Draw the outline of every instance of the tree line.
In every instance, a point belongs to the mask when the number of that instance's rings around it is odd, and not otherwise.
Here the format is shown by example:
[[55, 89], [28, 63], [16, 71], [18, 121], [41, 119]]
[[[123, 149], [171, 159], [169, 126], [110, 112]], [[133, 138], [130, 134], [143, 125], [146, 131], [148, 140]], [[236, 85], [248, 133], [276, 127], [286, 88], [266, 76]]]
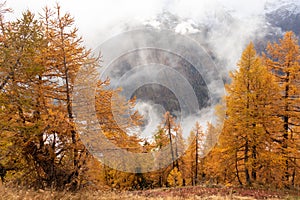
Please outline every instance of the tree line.
[[[253, 44], [249, 44], [243, 52], [235, 70], [230, 73], [231, 81], [226, 87], [227, 94], [223, 100], [223, 104], [218, 105], [215, 110], [220, 122], [215, 125], [208, 123], [205, 131], [197, 122], [186, 141], [182, 135], [182, 128], [168, 111], [153, 137], [153, 142], [143, 139], [137, 134], [126, 134], [127, 130], [143, 123], [143, 117], [137, 112], [131, 112], [135, 104], [135, 99], [127, 101], [119, 94], [121, 89], [109, 90], [104, 87], [109, 84], [109, 80], [99, 81], [96, 88], [95, 107], [101, 128], [106, 137], [118, 147], [136, 153], [158, 152], [170, 143], [170, 156], [173, 162], [168, 166], [154, 172], [144, 173], [127, 173], [113, 169], [103, 164], [90, 154], [80, 139], [80, 135], [75, 126], [72, 105], [73, 87], [77, 72], [84, 66], [87, 74], [95, 74], [101, 63], [100, 58], [94, 56], [89, 49], [85, 48], [74, 26], [74, 20], [69, 13], [62, 13], [59, 4], [53, 9], [45, 8], [39, 18], [29, 11], [24, 12], [21, 18], [7, 22], [4, 17], [9, 10], [2, 3], [0, 15], [0, 123], [1, 136], [0, 145], [0, 173], [2, 179], [13, 184], [36, 188], [53, 188], [59, 190], [77, 190], [83, 187], [109, 187], [123, 189], [140, 189], [170, 186], [182, 186], [204, 184], [239, 185], [255, 187], [298, 188], [300, 183], [299, 167], [300, 149], [299, 144], [300, 106], [300, 55], [298, 41], [293, 32], [288, 32], [277, 42], [268, 44], [265, 52], [257, 53]], [[121, 118], [129, 112], [130, 120], [123, 118], [119, 124], [114, 119], [115, 114]], [[110, 105], [112, 97], [116, 105]], [[156, 159], [162, 159], [158, 153]], [[183, 156], [178, 155], [184, 151]]]

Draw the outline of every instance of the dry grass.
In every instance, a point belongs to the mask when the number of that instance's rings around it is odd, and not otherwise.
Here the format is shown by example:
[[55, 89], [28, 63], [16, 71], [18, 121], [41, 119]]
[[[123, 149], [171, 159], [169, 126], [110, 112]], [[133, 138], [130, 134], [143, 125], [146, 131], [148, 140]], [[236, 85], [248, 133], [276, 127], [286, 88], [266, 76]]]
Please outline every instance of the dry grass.
[[[63, 192], [39, 190], [38, 191], [17, 189], [7, 188], [0, 185], [0, 199], [11, 200], [31, 200], [36, 199], [51, 200], [108, 200], [118, 200], [120, 199], [125, 200], [129, 199], [140, 200], [144, 199], [149, 200], [195, 200], [199, 199], [208, 200], [253, 200], [257, 198], [246, 196], [241, 196], [238, 194], [234, 194], [230, 191], [229, 194], [216, 194], [216, 195], [208, 193], [204, 195], [195, 193], [189, 190], [183, 190], [189, 192], [183, 195], [178, 195], [178, 189], [161, 189], [142, 191], [132, 191], [134, 192], [126, 191], [83, 191], [75, 193], [67, 192]], [[264, 199], [270, 199], [274, 200], [283, 199], [300, 199], [296, 197], [290, 198], [271, 197], [269, 198], [261, 198]]]

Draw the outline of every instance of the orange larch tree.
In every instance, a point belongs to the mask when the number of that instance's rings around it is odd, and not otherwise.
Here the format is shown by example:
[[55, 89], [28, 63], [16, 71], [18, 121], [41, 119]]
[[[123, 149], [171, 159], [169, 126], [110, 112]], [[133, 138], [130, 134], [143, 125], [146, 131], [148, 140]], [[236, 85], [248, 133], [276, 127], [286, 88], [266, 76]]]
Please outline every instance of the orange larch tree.
[[299, 143], [300, 109], [300, 51], [298, 41], [293, 32], [287, 32], [282, 39], [280, 39], [278, 43], [269, 43], [267, 49], [267, 55], [265, 56], [266, 64], [271, 71], [277, 82], [280, 88], [280, 100], [277, 105], [278, 112], [278, 116], [280, 120], [281, 127], [279, 127], [278, 132], [280, 133], [275, 140], [276, 142], [280, 144], [281, 153], [283, 157], [284, 166], [284, 175], [282, 175], [283, 181], [286, 187], [295, 184], [296, 171], [299, 172], [299, 167], [296, 163], [299, 158], [299, 147], [297, 144]]

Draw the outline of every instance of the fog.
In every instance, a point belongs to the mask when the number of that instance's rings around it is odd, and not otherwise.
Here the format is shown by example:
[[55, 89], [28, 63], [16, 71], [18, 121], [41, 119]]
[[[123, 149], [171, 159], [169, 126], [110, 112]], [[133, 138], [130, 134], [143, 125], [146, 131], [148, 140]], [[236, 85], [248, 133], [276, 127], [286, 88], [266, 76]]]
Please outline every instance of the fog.
[[[200, 31], [197, 27], [206, 27], [208, 31], [204, 41], [197, 41], [206, 44], [212, 54], [219, 62], [216, 63], [215, 69], [205, 69], [205, 63], [195, 66], [205, 80], [206, 86], [209, 90], [211, 103], [205, 107], [192, 113], [182, 116], [181, 122], [186, 136], [197, 120], [205, 127], [206, 121], [213, 121], [213, 110], [215, 105], [220, 99], [220, 95], [224, 94], [224, 88], [217, 82], [220, 77], [216, 77], [216, 69], [221, 76], [236, 68], [236, 64], [245, 46], [252, 40], [263, 37], [266, 33], [263, 31], [266, 24], [264, 16], [264, 6], [267, 0], [173, 0], [150, 0], [146, 1], [136, 0], [113, 0], [109, 1], [101, 0], [71, 1], [43, 0], [30, 0], [26, 1], [18, 0], [7, 0], [7, 7], [11, 8], [15, 11], [7, 16], [10, 19], [19, 17], [24, 10], [28, 9], [36, 13], [41, 12], [44, 6], [54, 7], [56, 2], [60, 4], [63, 10], [71, 13], [75, 18], [76, 25], [79, 29], [79, 33], [83, 36], [84, 44], [93, 50], [102, 52], [104, 61], [103, 66], [108, 67], [111, 61], [118, 58], [116, 50], [112, 48], [108, 51], [102, 51], [102, 44], [126, 30], [131, 30], [131, 27], [136, 27], [147, 24], [157, 30], [161, 29], [160, 20], [156, 17], [165, 11], [177, 17], [181, 20], [172, 31], [185, 35], [196, 33]], [[142, 135], [148, 137], [155, 129], [162, 119], [162, 115], [165, 109], [158, 105], [143, 101], [138, 101], [136, 107], [143, 115], [147, 116], [148, 124], [143, 130]], [[134, 85], [139, 81], [144, 82], [145, 76], [136, 77], [140, 72], [136, 72], [130, 76], [135, 77], [134, 82], [124, 80], [123, 85]], [[150, 56], [142, 51], [138, 55], [145, 58], [146, 62], [141, 64], [148, 65], [154, 60], [148, 58]], [[119, 82], [124, 76], [112, 77], [112, 84], [117, 88]], [[175, 45], [183, 41], [160, 41], [165, 48], [170, 44]], [[179, 88], [174, 94], [188, 96], [183, 92], [187, 87]], [[123, 46], [133, 45], [128, 40], [118, 41]], [[190, 58], [189, 54], [182, 57], [187, 58], [190, 62], [194, 62], [195, 58]], [[174, 81], [166, 81], [166, 85], [175, 85]], [[147, 38], [141, 38], [140, 41], [147, 42]], [[178, 52], [178, 55], [183, 55], [185, 52]], [[167, 50], [172, 50], [176, 47], [171, 47]], [[168, 63], [173, 66], [176, 64]], [[131, 96], [128, 93], [126, 97]], [[161, 79], [156, 82], [160, 83]]]

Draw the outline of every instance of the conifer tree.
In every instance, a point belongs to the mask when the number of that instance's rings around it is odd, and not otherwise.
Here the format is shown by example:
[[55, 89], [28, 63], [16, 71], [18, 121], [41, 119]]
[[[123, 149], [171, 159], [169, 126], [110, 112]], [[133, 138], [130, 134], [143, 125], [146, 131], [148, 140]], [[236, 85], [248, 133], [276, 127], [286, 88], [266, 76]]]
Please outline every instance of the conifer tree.
[[[220, 138], [221, 150], [226, 156], [228, 160], [223, 162], [231, 162], [231, 165], [226, 164], [225, 166], [232, 170], [234, 169], [236, 178], [239, 183], [249, 185], [257, 181], [257, 177], [258, 170], [263, 168], [264, 159], [272, 159], [276, 160], [274, 156], [268, 155], [264, 155], [273, 153], [268, 150], [272, 145], [271, 136], [268, 132], [269, 127], [276, 125], [276, 119], [274, 115], [276, 103], [278, 99], [278, 90], [273, 78], [269, 73], [266, 67], [262, 65], [261, 59], [257, 54], [251, 42], [244, 51], [238, 65], [238, 70], [231, 73], [232, 83], [226, 86], [228, 94], [226, 98], [227, 107], [226, 114], [226, 118], [223, 131]], [[271, 121], [275, 124], [270, 124]]]
[[299, 158], [299, 147], [297, 144], [299, 143], [300, 109], [299, 110], [300, 96], [300, 51], [297, 39], [293, 32], [287, 32], [282, 39], [280, 39], [278, 43], [269, 43], [267, 49], [266, 64], [271, 71], [280, 89], [280, 100], [277, 105], [278, 112], [277, 114], [280, 120], [281, 127], [278, 128], [279, 135], [273, 140], [278, 143], [279, 143], [284, 164], [284, 175], [282, 175], [285, 186], [293, 185], [295, 180], [297, 164], [297, 158]]

